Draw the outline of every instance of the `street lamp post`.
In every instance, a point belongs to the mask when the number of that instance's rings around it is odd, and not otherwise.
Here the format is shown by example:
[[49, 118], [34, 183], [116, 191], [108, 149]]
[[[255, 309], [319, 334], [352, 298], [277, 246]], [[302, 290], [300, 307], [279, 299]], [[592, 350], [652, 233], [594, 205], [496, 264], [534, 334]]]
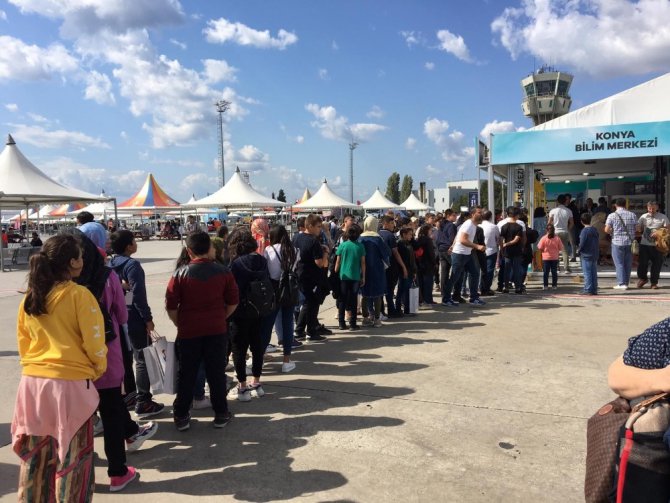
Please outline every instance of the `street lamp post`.
[[218, 150], [220, 167], [219, 172], [219, 187], [223, 187], [225, 183], [224, 149], [223, 122], [223, 114], [229, 109], [231, 102], [224, 100], [220, 100], [215, 103], [218, 114], [219, 140]]
[[350, 181], [350, 202], [353, 203], [354, 201], [354, 194], [353, 185], [354, 187], [353, 180], [354, 180], [353, 175], [353, 152], [358, 147], [358, 143], [352, 140], [349, 144], [350, 154], [350, 171], [349, 175]]

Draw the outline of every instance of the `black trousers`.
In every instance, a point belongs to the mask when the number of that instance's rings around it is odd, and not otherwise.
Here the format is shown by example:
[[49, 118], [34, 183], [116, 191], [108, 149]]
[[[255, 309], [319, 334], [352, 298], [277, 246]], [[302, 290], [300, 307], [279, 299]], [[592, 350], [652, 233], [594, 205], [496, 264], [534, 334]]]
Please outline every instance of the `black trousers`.
[[228, 410], [226, 398], [226, 384], [225, 371], [227, 355], [228, 334], [216, 334], [191, 338], [178, 338], [175, 345], [179, 365], [177, 387], [177, 393], [173, 405], [173, 413], [176, 418], [182, 418], [188, 415], [191, 404], [197, 375], [201, 362], [204, 362], [206, 376], [210, 389], [210, 397], [213, 409], [216, 415], [225, 414]]
[[139, 429], [138, 424], [132, 420], [123, 400], [120, 387], [114, 388], [98, 389], [100, 399], [99, 404], [99, 410], [104, 430], [104, 448], [108, 463], [108, 468], [107, 472], [109, 476], [123, 476], [127, 473], [125, 439], [135, 435]]
[[315, 286], [306, 285], [305, 287], [301, 286], [301, 291], [306, 299], [301, 307], [295, 329], [296, 335], [300, 335], [306, 332], [309, 334], [317, 334], [319, 325], [318, 320], [318, 314], [321, 302], [321, 297], [313, 290], [317, 287]]
[[649, 262], [651, 262], [650, 281], [652, 285], [657, 285], [664, 259], [663, 255], [657, 250], [655, 246], [644, 245], [640, 245], [640, 249], [637, 272], [638, 279], [642, 279], [646, 280], [648, 276]]
[[265, 347], [261, 333], [261, 319], [253, 319], [237, 318], [230, 321], [230, 332], [233, 354], [233, 360], [238, 381], [243, 382], [247, 380], [246, 369], [246, 358], [247, 350], [250, 350], [252, 355], [252, 375], [258, 379], [262, 374], [263, 356], [265, 351]]
[[345, 323], [345, 311], [349, 311], [351, 315], [350, 324], [352, 326], [357, 326], [357, 315], [358, 293], [360, 281], [348, 280], [341, 280], [340, 285], [340, 297], [338, 307], [338, 316], [339, 324], [341, 325]]
[[124, 367], [124, 377], [123, 386], [125, 394], [136, 393], [137, 389], [133, 365], [134, 358], [133, 357], [133, 349], [128, 343], [124, 334], [123, 335], [122, 327], [119, 327], [120, 338]]
[[[443, 298], [445, 298], [447, 294], [445, 291], [446, 290], [451, 268], [451, 261], [449, 253], [446, 251], [439, 251], [439, 258], [440, 290]], [[453, 292], [448, 292], [449, 296]]]

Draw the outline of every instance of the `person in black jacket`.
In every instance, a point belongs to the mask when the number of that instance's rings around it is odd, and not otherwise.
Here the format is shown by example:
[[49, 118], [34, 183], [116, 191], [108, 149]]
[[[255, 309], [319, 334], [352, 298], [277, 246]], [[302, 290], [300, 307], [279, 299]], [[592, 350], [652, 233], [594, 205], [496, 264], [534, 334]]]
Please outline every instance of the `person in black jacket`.
[[438, 227], [436, 243], [439, 261], [440, 277], [440, 291], [444, 297], [445, 291], [451, 268], [451, 261], [449, 249], [452, 247], [457, 231], [455, 223], [457, 216], [451, 209], [447, 209], [444, 214], [444, 218], [439, 222]]
[[400, 237], [397, 248], [398, 253], [407, 271], [407, 276], [399, 278], [398, 288], [396, 297], [395, 306], [396, 312], [403, 312], [404, 316], [415, 315], [410, 313], [409, 298], [409, 292], [412, 282], [416, 280], [417, 266], [412, 243], [414, 231], [411, 227], [403, 227], [400, 231]]
[[429, 224], [425, 224], [420, 228], [416, 244], [417, 248], [415, 253], [417, 260], [417, 274], [420, 290], [422, 293], [422, 303], [425, 305], [432, 305], [436, 304], [433, 299], [432, 291], [435, 257], [436, 259], [434, 242], [430, 235], [433, 226]]

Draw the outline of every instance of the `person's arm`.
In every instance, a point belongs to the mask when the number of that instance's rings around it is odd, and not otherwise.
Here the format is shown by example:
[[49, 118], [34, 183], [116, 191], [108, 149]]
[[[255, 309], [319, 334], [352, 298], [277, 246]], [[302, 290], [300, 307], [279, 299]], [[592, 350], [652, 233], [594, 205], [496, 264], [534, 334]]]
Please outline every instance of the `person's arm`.
[[630, 399], [670, 391], [670, 367], [666, 367], [661, 369], [642, 369], [625, 364], [621, 355], [611, 364], [608, 370], [608, 385], [614, 392], [625, 398]]
[[135, 263], [128, 266], [126, 274], [133, 294], [133, 304], [142, 318], [146, 325], [147, 333], [149, 333], [155, 329], [154, 325], [151, 310], [148, 304], [145, 280], [145, 274], [139, 262], [135, 261]]
[[568, 222], [568, 229], [570, 229], [574, 227], [574, 221], [573, 217], [569, 217]]
[[334, 270], [335, 273], [339, 273], [341, 262], [341, 255], [337, 255]]
[[521, 235], [519, 235], [517, 234], [511, 241], [504, 243], [503, 243], [502, 247], [504, 248], [515, 245], [515, 244], [519, 243], [521, 239]]
[[366, 266], [365, 255], [361, 256], [361, 275], [360, 286], [362, 286], [365, 284]]
[[230, 271], [226, 276], [226, 283], [224, 289], [225, 315], [227, 319], [235, 311], [238, 306], [239, 302], [239, 290], [236, 282], [232, 273]]
[[173, 323], [176, 326], [178, 326], [178, 312], [177, 308], [172, 310], [169, 309], [166, 311], [169, 318]]
[[485, 251], [485, 245], [478, 245], [474, 243], [469, 240], [467, 232], [461, 232], [459, 236], [457, 233], [457, 238], [459, 243], [466, 247], [474, 249], [480, 251]]
[[166, 290], [165, 299], [166, 313], [175, 326], [178, 326], [178, 308], [180, 300], [180, 284], [178, 279], [173, 275], [169, 280]]
[[107, 347], [105, 342], [104, 329], [104, 320], [97, 301], [93, 295], [87, 289], [82, 288], [77, 294], [75, 305], [77, 309], [75, 314], [81, 337], [83, 350], [91, 363], [95, 375], [94, 380], [103, 375], [107, 367]]
[[636, 233], [641, 234], [643, 233], [644, 229], [644, 220], [642, 216], [641, 216], [638, 221], [636, 225]]
[[392, 249], [392, 253], [394, 257], [394, 258], [399, 265], [402, 271], [403, 278], [407, 278], [408, 277], [408, 273], [404, 263], [398, 251], [397, 247]]
[[604, 229], [604, 232], [611, 235], [613, 231], [613, 228], [611, 224], [610, 223], [610, 218], [608, 214], [608, 217], [607, 217]]

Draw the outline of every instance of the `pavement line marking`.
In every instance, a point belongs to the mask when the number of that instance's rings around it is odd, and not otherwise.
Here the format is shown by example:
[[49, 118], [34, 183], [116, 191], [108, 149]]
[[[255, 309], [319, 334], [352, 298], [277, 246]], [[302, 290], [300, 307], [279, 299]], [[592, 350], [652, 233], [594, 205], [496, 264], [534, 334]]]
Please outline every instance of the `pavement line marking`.
[[583, 420], [588, 420], [589, 417], [533, 411], [518, 410], [498, 407], [479, 405], [465, 404], [456, 402], [419, 399], [413, 399], [402, 397], [394, 397], [338, 390], [339, 391], [299, 386], [294, 386], [274, 383], [272, 386], [282, 388], [307, 390], [310, 391], [318, 391], [330, 393], [337, 393], [374, 398], [405, 401], [412, 402], [454, 406], [464, 408], [469, 408], [505, 412], [509, 412], [521, 414], [527, 414], [552, 417], [567, 418]]

